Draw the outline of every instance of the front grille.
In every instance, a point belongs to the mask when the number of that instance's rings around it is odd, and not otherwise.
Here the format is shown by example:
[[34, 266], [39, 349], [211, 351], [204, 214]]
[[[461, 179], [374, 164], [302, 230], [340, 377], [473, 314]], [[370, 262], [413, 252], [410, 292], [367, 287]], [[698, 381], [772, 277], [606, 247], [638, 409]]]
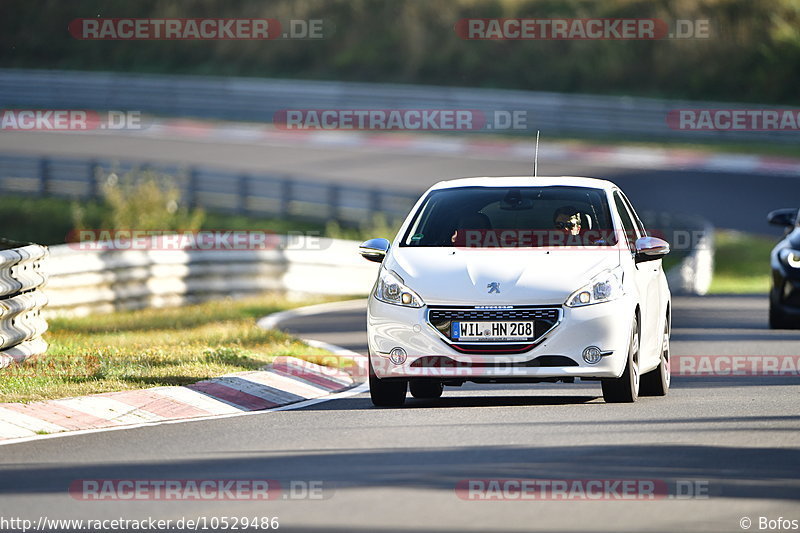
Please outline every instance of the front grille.
[[433, 324], [437, 322], [458, 320], [459, 321], [487, 321], [546, 320], [554, 323], [558, 320], [559, 312], [559, 308], [522, 308], [502, 309], [446, 308], [448, 309], [431, 308], [429, 311], [429, 321]]
[[[551, 329], [558, 323], [561, 312], [560, 308], [546, 307], [513, 307], [502, 309], [477, 309], [473, 307], [454, 308], [456, 307], [440, 308], [429, 308], [428, 315], [428, 321], [457, 350], [467, 353], [516, 353], [529, 350]], [[534, 335], [526, 340], [516, 343], [508, 343], [488, 342], [482, 343], [453, 341], [451, 334], [451, 326], [453, 321], [532, 321], [534, 325]], [[519, 346], [522, 342], [527, 346]]]

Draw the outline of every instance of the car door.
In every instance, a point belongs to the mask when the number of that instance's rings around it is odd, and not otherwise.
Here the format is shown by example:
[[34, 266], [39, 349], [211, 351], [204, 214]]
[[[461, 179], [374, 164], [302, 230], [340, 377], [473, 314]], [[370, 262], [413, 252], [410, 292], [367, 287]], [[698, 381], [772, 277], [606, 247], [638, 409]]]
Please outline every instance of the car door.
[[639, 263], [634, 263], [635, 240], [646, 235], [646, 230], [628, 201], [620, 191], [614, 190], [614, 201], [625, 231], [633, 265], [632, 271], [635, 278], [635, 284], [639, 293], [641, 320], [640, 367], [648, 369], [657, 363], [661, 348], [662, 336], [660, 332], [660, 314], [661, 304], [660, 300], [659, 279], [661, 271], [661, 259]]

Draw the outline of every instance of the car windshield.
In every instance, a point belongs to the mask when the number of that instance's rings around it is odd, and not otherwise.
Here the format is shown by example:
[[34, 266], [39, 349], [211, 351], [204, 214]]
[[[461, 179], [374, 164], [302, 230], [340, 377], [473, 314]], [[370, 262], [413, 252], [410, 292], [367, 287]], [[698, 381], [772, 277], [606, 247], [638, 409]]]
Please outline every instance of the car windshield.
[[605, 191], [595, 188], [566, 186], [527, 187], [465, 187], [436, 190], [431, 192], [417, 212], [401, 242], [401, 246], [420, 247], [447, 247], [458, 246], [484, 248], [501, 247], [574, 246], [609, 246], [615, 244], [613, 227]]

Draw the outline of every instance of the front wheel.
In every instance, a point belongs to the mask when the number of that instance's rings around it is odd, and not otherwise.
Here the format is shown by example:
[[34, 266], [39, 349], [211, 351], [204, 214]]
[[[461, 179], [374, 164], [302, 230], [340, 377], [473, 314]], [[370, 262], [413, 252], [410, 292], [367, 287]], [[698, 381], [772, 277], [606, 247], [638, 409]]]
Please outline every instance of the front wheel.
[[370, 355], [369, 360], [369, 375], [370, 395], [373, 405], [380, 407], [398, 407], [404, 405], [408, 383], [406, 380], [391, 380], [379, 379], [375, 374]]
[[770, 329], [795, 329], [800, 327], [800, 323], [792, 324], [788, 316], [778, 307], [774, 304], [770, 302], [769, 313], [769, 323]]
[[668, 316], [666, 319], [662, 342], [661, 359], [657, 368], [643, 375], [641, 379], [640, 396], [665, 396], [669, 390], [671, 376], [670, 371], [670, 353], [669, 349], [670, 333], [670, 320]]
[[633, 323], [627, 361], [625, 368], [622, 374], [619, 378], [609, 378], [601, 380], [603, 396], [606, 403], [629, 403], [637, 401], [639, 390], [639, 369], [638, 365], [639, 355], [639, 328], [638, 319], [635, 319]]

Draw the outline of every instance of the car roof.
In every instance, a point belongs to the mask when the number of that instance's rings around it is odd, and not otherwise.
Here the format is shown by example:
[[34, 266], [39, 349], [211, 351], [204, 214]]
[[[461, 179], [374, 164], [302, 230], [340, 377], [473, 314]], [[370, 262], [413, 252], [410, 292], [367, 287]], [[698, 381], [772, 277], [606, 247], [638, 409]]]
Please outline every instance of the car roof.
[[472, 177], [441, 181], [432, 186], [429, 190], [436, 190], [463, 187], [526, 187], [549, 186], [565, 186], [586, 187], [610, 190], [618, 187], [612, 182], [607, 180], [594, 178], [563, 176], [558, 177], [530, 176], [510, 176], [508, 177]]

